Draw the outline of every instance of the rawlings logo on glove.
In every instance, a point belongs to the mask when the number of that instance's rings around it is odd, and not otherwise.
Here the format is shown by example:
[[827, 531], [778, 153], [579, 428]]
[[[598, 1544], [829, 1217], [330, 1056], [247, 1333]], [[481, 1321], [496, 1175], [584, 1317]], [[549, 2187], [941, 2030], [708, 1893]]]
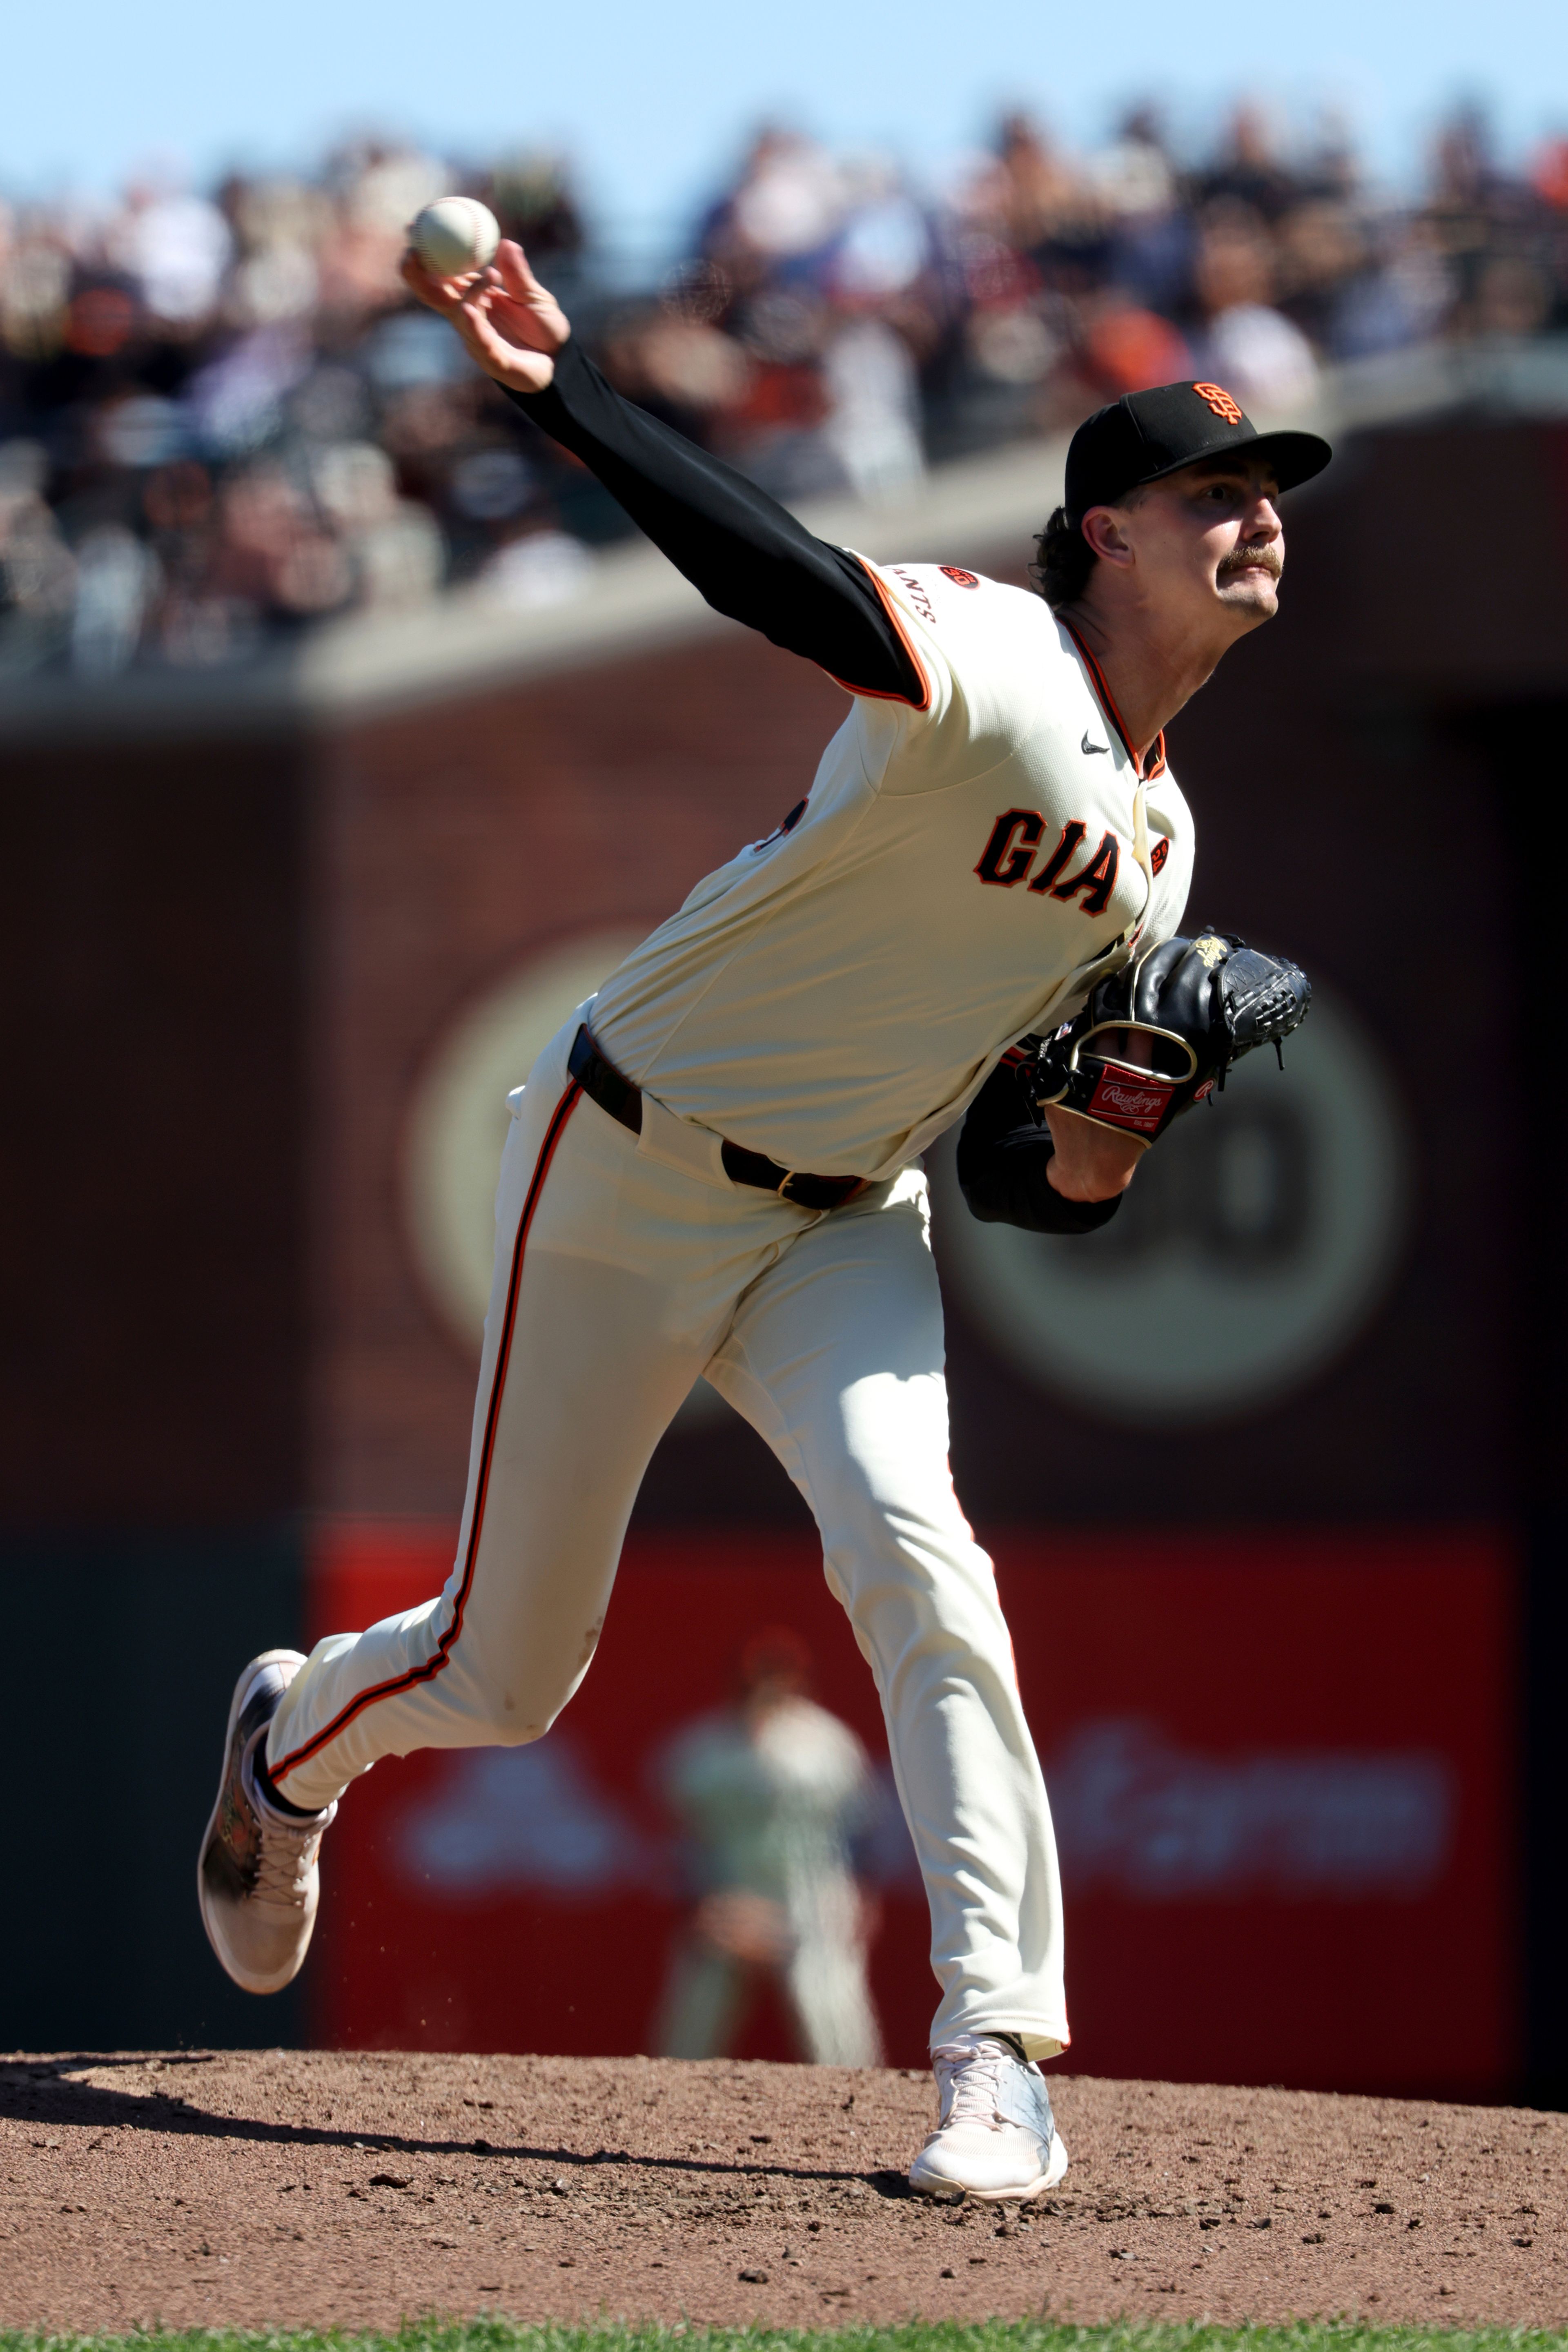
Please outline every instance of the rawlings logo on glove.
[[1092, 1118], [1151, 1135], [1157, 1133], [1166, 1110], [1170, 1108], [1174, 1082], [1145, 1080], [1134, 1081], [1113, 1065], [1104, 1065], [1084, 1113]]
[[1206, 931], [1195, 940], [1176, 938], [1098, 983], [1082, 1012], [1040, 1047], [1032, 1091], [1037, 1103], [1070, 1109], [1100, 1124], [1154, 1140], [1175, 1118], [1223, 1086], [1232, 1062], [1260, 1045], [1273, 1045], [1282, 1059], [1282, 1042], [1307, 1016], [1312, 984], [1295, 963], [1249, 948], [1236, 936]]

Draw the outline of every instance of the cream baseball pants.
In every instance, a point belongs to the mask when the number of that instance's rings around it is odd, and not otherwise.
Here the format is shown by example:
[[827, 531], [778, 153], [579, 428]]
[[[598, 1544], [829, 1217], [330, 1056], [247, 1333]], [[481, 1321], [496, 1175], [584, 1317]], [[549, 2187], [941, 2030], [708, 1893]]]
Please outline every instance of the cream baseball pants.
[[701, 1372], [770, 1445], [816, 1517], [828, 1579], [877, 1681], [895, 1779], [930, 1904], [933, 1967], [940, 1990], [932, 2042], [988, 2028], [1018, 2033], [1032, 2056], [1050, 2056], [1067, 2044], [1059, 1870], [1046, 1793], [1024, 1714], [992, 1567], [961, 1514], [950, 1478], [941, 1302], [929, 1245], [925, 1177], [913, 1167], [833, 1213], [813, 1213], [727, 1177], [716, 1138], [645, 1097], [640, 1139], [583, 1096], [566, 1072], [575, 1014], [515, 1094], [497, 1202], [497, 1244], [457, 1559], [440, 1596], [366, 1630], [323, 1639], [290, 1686], [268, 1731], [267, 1766], [291, 1804], [319, 1809], [380, 1758], [427, 1748], [528, 1742], [547, 1732], [586, 1674], [599, 1639], [632, 1507], [654, 1446]]

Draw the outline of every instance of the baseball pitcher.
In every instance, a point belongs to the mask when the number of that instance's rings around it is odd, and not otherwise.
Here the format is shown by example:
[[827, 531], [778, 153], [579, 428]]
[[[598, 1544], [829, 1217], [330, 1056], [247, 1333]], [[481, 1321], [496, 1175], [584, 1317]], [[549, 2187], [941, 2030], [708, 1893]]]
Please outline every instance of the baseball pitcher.
[[1038, 2063], [1066, 2048], [1061, 1904], [1051, 1819], [989, 1561], [965, 1520], [950, 1475], [941, 1304], [929, 1246], [925, 1147], [960, 1120], [959, 1180], [974, 1213], [1060, 1234], [1103, 1226], [1164, 1127], [1218, 1087], [1236, 1054], [1284, 1036], [1307, 1008], [1303, 975], [1226, 934], [1180, 935], [1194, 854], [1192, 817], [1166, 762], [1163, 730], [1235, 642], [1275, 614], [1283, 549], [1277, 499], [1329, 462], [1327, 445], [1302, 432], [1259, 434], [1220, 385], [1186, 383], [1126, 396], [1081, 426], [1069, 449], [1064, 501], [1040, 534], [1037, 594], [948, 565], [874, 562], [816, 539], [756, 487], [621, 397], [596, 370], [517, 245], [480, 273], [438, 282], [408, 258], [406, 280], [539, 427], [578, 456], [713, 606], [827, 670], [851, 699], [809, 787], [775, 829], [706, 878], [566, 1024], [515, 1092], [497, 1201], [497, 1244], [458, 1549], [445, 1590], [414, 1611], [247, 1664], [233, 1694], [218, 1799], [198, 1860], [202, 1916], [224, 1968], [256, 1993], [287, 1984], [303, 1963], [317, 1908], [319, 1843], [348, 1785], [380, 1759], [425, 1748], [533, 1741], [549, 1729], [593, 1659], [633, 1497], [655, 1444], [700, 1373], [763, 1435], [816, 1516], [828, 1579], [877, 1682], [895, 1778], [929, 1898], [939, 2120], [909, 2177], [936, 2197], [1033, 2198], [1068, 2164]]

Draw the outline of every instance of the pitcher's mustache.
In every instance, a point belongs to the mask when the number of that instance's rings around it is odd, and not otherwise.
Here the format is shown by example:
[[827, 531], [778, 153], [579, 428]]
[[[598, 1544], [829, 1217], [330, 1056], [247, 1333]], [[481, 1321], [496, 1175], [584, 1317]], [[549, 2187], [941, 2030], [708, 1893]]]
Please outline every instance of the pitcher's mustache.
[[1282, 574], [1282, 556], [1275, 544], [1270, 541], [1240, 546], [1221, 561], [1218, 568], [1217, 578], [1223, 580], [1227, 575], [1242, 570], [1256, 567], [1266, 568], [1276, 582]]

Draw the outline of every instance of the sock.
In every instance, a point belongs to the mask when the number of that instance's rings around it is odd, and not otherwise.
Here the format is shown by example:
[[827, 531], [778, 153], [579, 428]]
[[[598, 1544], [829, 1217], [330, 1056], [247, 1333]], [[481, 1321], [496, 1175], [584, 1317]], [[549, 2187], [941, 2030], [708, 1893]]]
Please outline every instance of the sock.
[[1021, 2063], [1030, 2063], [1020, 2039], [1017, 2035], [1010, 2032], [988, 2029], [983, 2032], [982, 2038], [991, 2039], [1000, 2043]]
[[285, 1817], [305, 1821], [316, 1819], [315, 1811], [294, 1805], [280, 1793], [274, 1783], [267, 1763], [265, 1737], [258, 1740], [252, 1756], [253, 1775], [258, 1790], [268, 1806]]

